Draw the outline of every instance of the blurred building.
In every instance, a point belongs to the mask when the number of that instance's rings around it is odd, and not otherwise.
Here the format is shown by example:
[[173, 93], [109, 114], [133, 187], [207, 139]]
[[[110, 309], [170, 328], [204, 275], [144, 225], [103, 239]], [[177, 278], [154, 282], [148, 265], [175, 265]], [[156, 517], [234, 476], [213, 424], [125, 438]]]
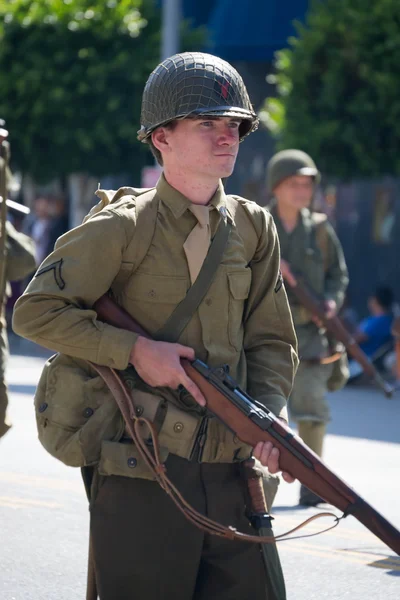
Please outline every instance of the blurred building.
[[[267, 83], [266, 76], [272, 72], [272, 63], [275, 52], [287, 46], [288, 37], [295, 35], [294, 20], [303, 21], [309, 4], [309, 0], [230, 0], [182, 0], [183, 17], [192, 21], [193, 26], [204, 26], [208, 32], [204, 50], [217, 55], [233, 64], [241, 74], [245, 82], [255, 109], [259, 111], [267, 97], [275, 94], [274, 87]], [[248, 197], [262, 204], [266, 204], [265, 171], [266, 164], [274, 152], [274, 141], [266, 129], [260, 125], [259, 130], [248, 138], [241, 148], [236, 168], [227, 185], [227, 189]]]

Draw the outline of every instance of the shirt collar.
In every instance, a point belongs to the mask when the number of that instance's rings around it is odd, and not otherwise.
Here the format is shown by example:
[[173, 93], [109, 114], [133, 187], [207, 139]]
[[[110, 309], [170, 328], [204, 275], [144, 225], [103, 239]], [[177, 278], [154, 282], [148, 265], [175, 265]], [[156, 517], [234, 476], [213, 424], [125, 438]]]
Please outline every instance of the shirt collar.
[[[175, 218], [180, 218], [189, 207], [191, 205], [191, 201], [168, 183], [163, 173], [162, 173], [156, 187], [158, 195], [171, 211]], [[217, 189], [210, 201], [208, 205], [217, 209], [224, 217], [226, 214], [226, 197], [222, 181], [219, 181]]]
[[[300, 210], [299, 217], [297, 224], [292, 233], [298, 229], [299, 227], [307, 229], [308, 225], [310, 221], [310, 212], [308, 208], [304, 208]], [[281, 221], [278, 213], [276, 200], [270, 206], [269, 210], [277, 226], [279, 226], [285, 232], [286, 232]]]

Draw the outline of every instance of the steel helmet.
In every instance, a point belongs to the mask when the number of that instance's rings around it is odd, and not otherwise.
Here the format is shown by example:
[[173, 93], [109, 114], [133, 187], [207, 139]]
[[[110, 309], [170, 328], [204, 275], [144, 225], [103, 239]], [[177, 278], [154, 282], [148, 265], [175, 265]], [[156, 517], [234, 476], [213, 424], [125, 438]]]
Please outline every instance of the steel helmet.
[[142, 100], [141, 127], [138, 133], [138, 139], [144, 142], [148, 142], [150, 135], [156, 128], [174, 120], [198, 115], [211, 116], [228, 116], [237, 117], [242, 119], [239, 129], [240, 140], [257, 128], [258, 119], [251, 104], [244, 82], [238, 72], [228, 63], [218, 57], [209, 54], [197, 52], [187, 52], [172, 56], [158, 65], [150, 75], [145, 87]]
[[289, 149], [276, 153], [270, 160], [267, 166], [267, 184], [268, 192], [271, 194], [278, 184], [286, 178], [296, 175], [312, 176], [317, 184], [320, 180], [320, 174], [314, 162], [310, 156], [301, 150], [293, 149]]

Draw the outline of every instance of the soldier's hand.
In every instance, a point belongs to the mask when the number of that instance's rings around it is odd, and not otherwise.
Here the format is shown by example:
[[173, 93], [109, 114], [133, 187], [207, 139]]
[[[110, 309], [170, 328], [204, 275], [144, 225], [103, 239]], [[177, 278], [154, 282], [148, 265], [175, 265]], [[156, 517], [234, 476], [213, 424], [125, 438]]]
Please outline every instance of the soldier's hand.
[[[262, 465], [268, 468], [268, 470], [271, 474], [275, 474], [281, 471], [279, 464], [279, 458], [280, 454], [279, 449], [273, 446], [272, 442], [267, 441], [267, 442], [258, 442], [253, 451], [253, 456], [260, 461]], [[282, 476], [284, 480], [288, 483], [292, 483], [296, 480], [293, 476], [286, 472], [282, 472]]]
[[329, 319], [335, 316], [337, 312], [337, 305], [335, 301], [333, 300], [326, 300], [324, 304], [326, 318]]
[[284, 279], [291, 287], [295, 287], [297, 283], [296, 279], [291, 271], [289, 263], [285, 260], [281, 259], [280, 263], [280, 267], [282, 275]]
[[202, 406], [206, 406], [206, 401], [203, 395], [197, 386], [187, 375], [180, 362], [180, 358], [185, 358], [191, 361], [195, 360], [195, 353], [193, 349], [182, 345], [155, 341], [139, 336], [131, 351], [129, 362], [133, 365], [141, 378], [149, 385], [153, 387], [169, 387], [175, 390], [180, 385], [184, 386], [197, 402]]
[[[334, 317], [337, 313], [337, 306], [335, 301], [333, 300], [328, 300], [324, 302], [324, 306], [325, 314], [326, 319], [330, 319]], [[312, 321], [320, 328], [324, 328], [324, 324], [323, 321], [316, 316], [315, 315], [312, 317]]]

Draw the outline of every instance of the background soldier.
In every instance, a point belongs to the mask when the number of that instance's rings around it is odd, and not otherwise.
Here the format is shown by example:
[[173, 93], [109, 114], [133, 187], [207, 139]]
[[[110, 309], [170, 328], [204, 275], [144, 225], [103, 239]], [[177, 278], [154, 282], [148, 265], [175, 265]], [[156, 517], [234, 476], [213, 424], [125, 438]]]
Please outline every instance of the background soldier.
[[[312, 213], [312, 201], [315, 190], [320, 180], [320, 175], [312, 158], [300, 150], [285, 150], [272, 157], [267, 168], [267, 183], [269, 192], [273, 197], [271, 211], [277, 228], [281, 249], [281, 272], [287, 284], [287, 291], [298, 340], [300, 364], [289, 401], [290, 416], [297, 422], [300, 438], [321, 457], [326, 426], [330, 418], [329, 407], [325, 397], [328, 388], [336, 389], [345, 382], [343, 361], [336, 364], [322, 364], [321, 360], [327, 357], [331, 351], [325, 331], [310, 313], [300, 305], [290, 288], [295, 282], [295, 277], [299, 277], [317, 294], [324, 299], [327, 315], [334, 315], [342, 304], [348, 281], [347, 270], [341, 245], [333, 229], [323, 214]], [[300, 504], [314, 505], [322, 500], [301, 485]]]
[[[21, 280], [35, 270], [34, 246], [33, 241], [27, 236], [17, 231], [9, 221], [4, 221], [4, 229], [6, 237], [1, 245], [0, 260], [0, 269], [2, 273], [0, 277], [0, 300], [1, 304], [0, 329], [0, 439], [9, 430], [10, 424], [7, 418], [8, 395], [5, 380], [5, 371], [8, 352], [7, 328], [5, 316], [5, 307], [7, 298], [10, 293], [9, 281]], [[3, 203], [2, 195], [7, 196], [7, 192], [12, 176], [8, 166], [9, 156], [9, 146], [6, 140], [8, 136], [4, 120], [0, 119], [0, 198]], [[6, 217], [6, 209], [3, 216]]]
[[[143, 220], [150, 231], [151, 243], [138, 267], [137, 254], [148, 232], [136, 231], [140, 198], [121, 190], [108, 207], [105, 200], [84, 224], [62, 236], [16, 305], [14, 316], [14, 331], [51, 348], [124, 371], [131, 362], [140, 378], [133, 374], [134, 398], [141, 413], [154, 421], [166, 460], [167, 473], [188, 502], [207, 516], [246, 531], [253, 531], [245, 514], [243, 464], [252, 453], [221, 423], [205, 412], [203, 395], [181, 366], [179, 358], [198, 358], [213, 366], [228, 364], [231, 373], [249, 393], [283, 419], [297, 361], [296, 342], [285, 291], [279, 281], [279, 250], [275, 227], [269, 213], [255, 203], [226, 195], [220, 179], [232, 174], [240, 141], [256, 127], [257, 119], [240, 75], [226, 62], [205, 53], [186, 53], [168, 58], [152, 72], [144, 90], [139, 138], [149, 144], [164, 170], [155, 190], [144, 193], [142, 202], [157, 202], [157, 220]], [[267, 600], [267, 584], [259, 546], [208, 535], [190, 525], [154, 480], [126, 433], [120, 418], [101, 419], [96, 432], [96, 418], [114, 405], [94, 376], [86, 375], [82, 404], [77, 404], [78, 390], [70, 384], [80, 364], [76, 359], [70, 377], [65, 365], [55, 359], [52, 381], [47, 388], [46, 401], [38, 406], [38, 421], [46, 420], [43, 436], [49, 449], [65, 424], [64, 438], [53, 453], [63, 460], [62, 450], [71, 452], [71, 425], [89, 421], [91, 457], [97, 448], [98, 456], [91, 493], [91, 533], [99, 594], [102, 600], [122, 600], [134, 597], [150, 600], [173, 599]], [[92, 305], [111, 288], [114, 297], [154, 338], [199, 275], [211, 241], [220, 227], [232, 223], [229, 240], [209, 290], [176, 344], [151, 340], [97, 321]], [[270, 444], [258, 443], [253, 454], [273, 473], [279, 472], [279, 451]], [[80, 436], [79, 452], [84, 451], [84, 435]], [[79, 465], [76, 454], [67, 460]], [[285, 481], [294, 481], [290, 475], [283, 474]]]

